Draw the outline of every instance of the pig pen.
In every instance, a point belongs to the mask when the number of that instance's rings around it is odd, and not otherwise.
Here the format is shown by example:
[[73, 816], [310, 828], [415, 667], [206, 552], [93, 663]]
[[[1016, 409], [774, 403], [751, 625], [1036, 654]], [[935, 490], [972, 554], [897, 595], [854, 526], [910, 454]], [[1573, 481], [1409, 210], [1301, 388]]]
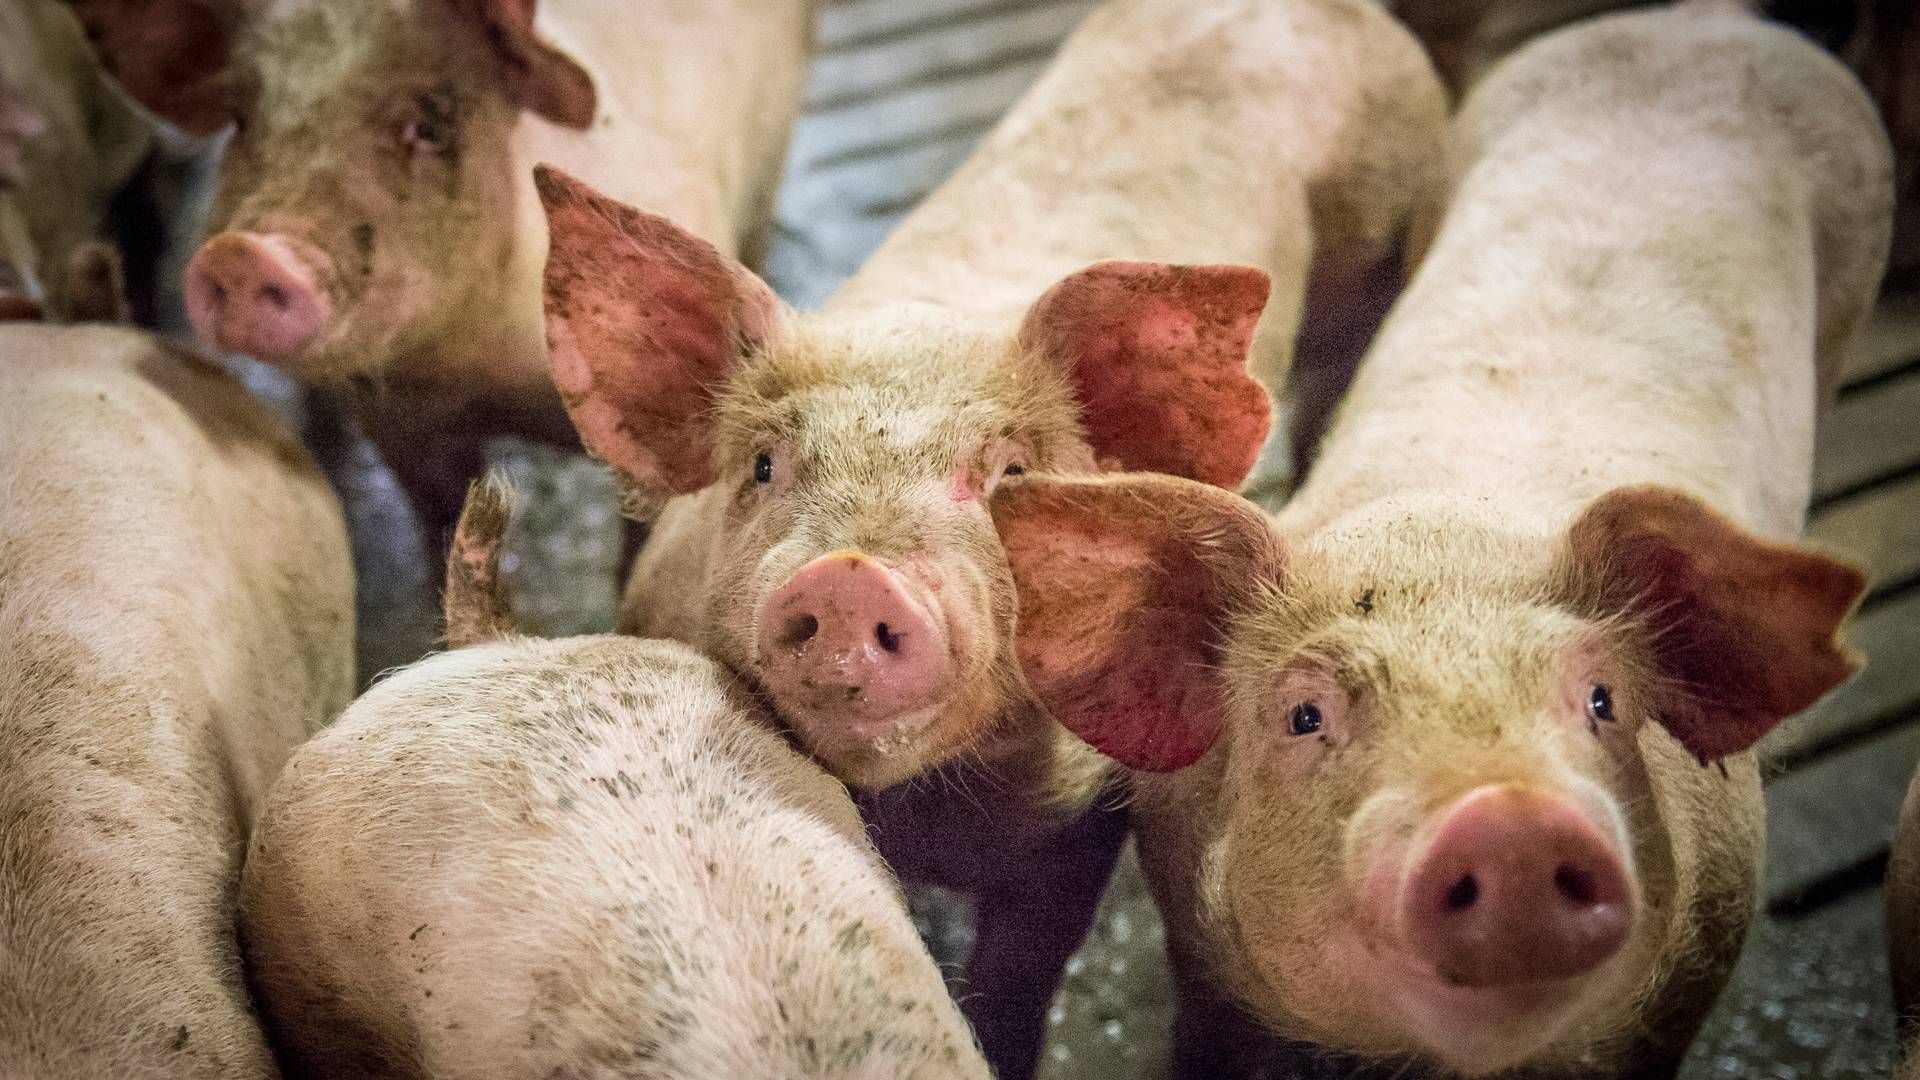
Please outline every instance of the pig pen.
[[[1889, 294], [1852, 360], [1836, 412], [1822, 432], [1809, 536], [1867, 566], [1873, 589], [1848, 632], [1869, 663], [1863, 675], [1763, 742], [1770, 834], [1764, 905], [1737, 976], [1689, 1058], [1684, 1077], [1789, 1079], [1886, 1076], [1894, 1056], [1894, 1021], [1887, 983], [1881, 891], [1889, 835], [1920, 747], [1920, 426], [1920, 293]], [[917, 201], [952, 170], [1041, 70], [1059, 42], [1094, 4], [1089, 0], [826, 0], [820, 14], [811, 87], [792, 147], [765, 276], [801, 308], [819, 304]], [[1131, 853], [1110, 888], [1093, 935], [1072, 961], [1056, 1002], [1041, 1076], [1049, 1080], [1130, 1080], [1161, 1075], [1173, 1000], [1158, 922]], [[589, 461], [504, 441], [490, 451], [526, 496], [505, 563], [526, 629], [547, 635], [599, 631], [613, 626], [619, 532], [607, 473]], [[359, 586], [360, 666], [364, 682], [433, 648], [438, 628], [432, 595], [439, 568], [427, 566], [402, 494], [371, 448], [334, 409], [305, 408], [305, 430], [348, 505]], [[957, 971], [970, 937], [969, 914], [948, 897], [915, 896], [916, 917], [946, 970]], [[296, 411], [295, 393], [264, 370], [249, 370], [250, 383]], [[1339, 1061], [1327, 1061], [1317, 1074], [1349, 1075]], [[1259, 490], [1281, 493], [1285, 478], [1267, 478]]]

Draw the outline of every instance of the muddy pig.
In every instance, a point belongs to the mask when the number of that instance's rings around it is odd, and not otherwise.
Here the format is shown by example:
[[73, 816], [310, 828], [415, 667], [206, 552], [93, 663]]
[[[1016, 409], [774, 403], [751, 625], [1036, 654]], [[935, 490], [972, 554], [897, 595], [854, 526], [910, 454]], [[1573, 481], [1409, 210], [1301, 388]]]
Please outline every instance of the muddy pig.
[[549, 640], [512, 637], [496, 564], [509, 510], [501, 487], [476, 487], [449, 557], [447, 625], [456, 648], [383, 680], [294, 758], [270, 798], [247, 863], [241, 906], [249, 969], [288, 1067], [308, 1077], [547, 1077], [987, 1080], [987, 1069], [842, 785], [782, 741], [743, 685], [685, 645], [612, 636]]
[[235, 937], [234, 898], [249, 823], [288, 753], [350, 700], [353, 682], [352, 581], [343, 519], [328, 485], [294, 440], [238, 383], [204, 360], [125, 328], [0, 325], [0, 670], [0, 1076], [10, 1080], [277, 1076], [244, 988]]
[[542, 333], [540, 275], [547, 241], [529, 170], [536, 160], [560, 163], [627, 201], [672, 215], [726, 252], [751, 256], [761, 243], [805, 69], [812, 0], [605, 3], [592, 0], [272, 0], [243, 7], [210, 0], [72, 0], [111, 67], [154, 109], [192, 131], [233, 126], [205, 243], [186, 269], [187, 310], [200, 335], [217, 346], [274, 363], [306, 382], [342, 389], [414, 504], [432, 550], [441, 550], [489, 436], [508, 434], [577, 447], [549, 373]]
[[1722, 3], [1602, 18], [1539, 40], [1490, 73], [1456, 121], [1456, 192], [1430, 252], [1372, 348], [1309, 481], [1275, 520], [1218, 490], [1167, 478], [1022, 478], [992, 504], [1020, 595], [1019, 653], [1028, 678], [1055, 717], [1128, 767], [1144, 863], [1168, 928], [1182, 995], [1176, 1056], [1183, 1077], [1235, 1076], [1249, 1021], [1329, 1048], [1473, 1075], [1519, 1068], [1613, 1076], [1670, 1075], [1731, 971], [1754, 907], [1764, 831], [1754, 741], [1845, 679], [1855, 664], [1834, 636], [1863, 589], [1855, 569], [1794, 546], [1808, 499], [1816, 413], [1876, 295], [1890, 223], [1888, 144], [1857, 81], [1809, 41]]
[[0, 7], [0, 318], [93, 319], [114, 314], [101, 305], [102, 292], [90, 287], [100, 254], [82, 249], [107, 237], [109, 202], [132, 178], [155, 144], [155, 128], [105, 77], [73, 12], [58, 0], [11, 0]]
[[554, 243], [546, 271], [554, 374], [587, 444], [617, 469], [637, 503], [671, 495], [630, 582], [621, 628], [696, 643], [769, 694], [801, 743], [860, 796], [883, 852], [904, 876], [968, 892], [980, 906], [966, 1007], [1001, 1078], [1031, 1074], [1062, 965], [1084, 934], [1125, 829], [1117, 813], [1094, 804], [1104, 766], [1034, 707], [1009, 650], [1015, 598], [984, 500], [1007, 477], [1029, 469], [1150, 468], [1231, 487], [1247, 476], [1269, 428], [1269, 396], [1247, 367], [1278, 386], [1305, 306], [1351, 301], [1393, 261], [1404, 228], [1440, 171], [1445, 96], [1416, 42], [1378, 8], [1358, 0], [1193, 5], [1166, 0], [1118, 0], [1091, 14], [1049, 71], [952, 180], [928, 199], [821, 313], [793, 315], [748, 271], [663, 219], [627, 208], [554, 170], [539, 174]]

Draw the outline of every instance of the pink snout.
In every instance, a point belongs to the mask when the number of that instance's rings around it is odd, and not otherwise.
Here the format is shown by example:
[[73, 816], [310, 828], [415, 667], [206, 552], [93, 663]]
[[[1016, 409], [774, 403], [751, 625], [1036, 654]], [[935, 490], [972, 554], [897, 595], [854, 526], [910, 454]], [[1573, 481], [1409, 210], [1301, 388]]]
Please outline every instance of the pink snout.
[[915, 713], [942, 695], [951, 672], [946, 634], [931, 600], [904, 575], [859, 552], [839, 551], [814, 559], [767, 599], [761, 613], [758, 645], [763, 680], [785, 711], [802, 713], [810, 721], [846, 719], [853, 728], [877, 724], [921, 726], [931, 717]]
[[313, 269], [324, 258], [303, 243], [281, 234], [224, 232], [206, 242], [187, 265], [185, 286], [188, 314], [198, 334], [216, 347], [266, 360], [285, 359], [298, 353], [318, 336], [330, 317], [330, 305]]
[[1411, 950], [1433, 964], [1443, 978], [1458, 985], [1484, 987], [1548, 981], [1587, 974], [1617, 952], [1626, 940], [1634, 917], [1634, 897], [1620, 856], [1585, 813], [1562, 799], [1507, 784], [1476, 788], [1454, 804], [1424, 852], [1416, 852], [1401, 899], [1401, 927]]

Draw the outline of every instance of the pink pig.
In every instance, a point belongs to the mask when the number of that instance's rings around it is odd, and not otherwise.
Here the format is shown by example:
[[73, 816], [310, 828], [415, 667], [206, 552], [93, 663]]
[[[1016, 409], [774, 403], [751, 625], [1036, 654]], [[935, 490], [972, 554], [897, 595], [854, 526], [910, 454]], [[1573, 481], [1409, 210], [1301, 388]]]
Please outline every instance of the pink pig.
[[987, 1069], [842, 785], [779, 738], [744, 685], [685, 645], [605, 635], [546, 641], [513, 636], [496, 566], [509, 511], [501, 490], [487, 486], [470, 498], [448, 561], [447, 622], [455, 649], [385, 678], [294, 756], [267, 802], [247, 863], [241, 906], [249, 969], [285, 1061], [298, 1076], [357, 1080], [455, 1076], [477, 1080], [591, 1076], [668, 1080], [987, 1080]]
[[248, 834], [268, 788], [293, 749], [347, 704], [353, 689], [353, 584], [345, 524], [327, 482], [293, 437], [236, 381], [208, 361], [125, 328], [0, 325], [0, 890], [0, 1076], [12, 1080], [269, 1080], [279, 1075], [243, 983], [234, 929], [235, 893]]
[[534, 161], [555, 161], [624, 200], [669, 214], [726, 252], [752, 258], [763, 239], [808, 56], [812, 0], [544, 0], [270, 0], [242, 6], [221, 0], [68, 0], [82, 15], [100, 53], [136, 96], [170, 120], [201, 133], [233, 125], [210, 223], [215, 231], [186, 268], [186, 301], [194, 326], [207, 342], [276, 364], [308, 383], [342, 388], [412, 500], [435, 547], [448, 535], [488, 436], [511, 434], [564, 446], [578, 445], [550, 378], [539, 305], [546, 230], [530, 176]]
[[1597, 19], [1527, 46], [1486, 78], [1456, 121], [1456, 193], [1426, 260], [1374, 345], [1309, 481], [1275, 521], [1225, 492], [1169, 477], [1024, 478], [992, 502], [1019, 592], [1022, 668], [1054, 716], [1130, 769], [1134, 822], [1182, 987], [1176, 1071], [1187, 1078], [1236, 1075], [1262, 1028], [1366, 1057], [1405, 1058], [1467, 1076], [1525, 1067], [1594, 1075], [1670, 1075], [1731, 971], [1752, 914], [1765, 832], [1754, 741], [1848, 677], [1855, 664], [1834, 636], [1863, 589], [1856, 570], [1795, 546], [1808, 498], [1815, 420], [1849, 342], [1870, 311], [1885, 256], [1891, 208], [1888, 144], [1857, 81], [1807, 40], [1720, 3]]
[[1344, 289], [1382, 280], [1439, 170], [1445, 96], [1417, 43], [1377, 7], [1359, 0], [1193, 5], [1180, 0], [1116, 0], [1090, 15], [1048, 72], [953, 179], [916, 211], [821, 313], [793, 315], [747, 270], [661, 218], [630, 209], [551, 169], [539, 175], [554, 243], [547, 268], [549, 330], [557, 381], [588, 446], [616, 467], [636, 503], [668, 501], [631, 580], [621, 628], [696, 643], [765, 690], [803, 747], [856, 788], [883, 852], [908, 880], [940, 882], [976, 898], [979, 924], [964, 1003], [999, 1077], [1031, 1075], [1062, 965], [1084, 935], [1125, 832], [1095, 757], [1036, 709], [1013, 657], [1014, 592], [985, 501], [1007, 478], [1028, 470], [1156, 469], [1231, 488], [1251, 469], [1268, 429], [1268, 387], [1284, 380], [1303, 313], [1335, 323]]

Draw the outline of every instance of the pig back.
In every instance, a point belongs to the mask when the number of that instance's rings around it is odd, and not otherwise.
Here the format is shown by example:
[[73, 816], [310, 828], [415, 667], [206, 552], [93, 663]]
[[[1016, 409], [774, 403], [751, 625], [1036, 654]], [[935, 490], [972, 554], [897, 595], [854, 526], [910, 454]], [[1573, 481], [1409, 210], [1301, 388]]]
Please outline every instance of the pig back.
[[722, 669], [682, 646], [605, 636], [554, 642], [508, 641], [431, 658], [377, 686], [291, 762], [262, 819], [243, 883], [243, 925], [254, 982], [280, 1046], [311, 1075], [523, 1077], [596, 1061], [631, 1077], [986, 1076], [963, 1025], [911, 925], [896, 887], [870, 848], [844, 789], [783, 744]]
[[351, 580], [343, 521], [325, 481], [293, 440], [234, 380], [208, 363], [129, 330], [18, 324], [0, 328], [0, 665], [0, 913], [0, 1076], [271, 1076], [273, 1071], [238, 977], [231, 896], [253, 807], [290, 750], [351, 696]]
[[1791, 31], [1748, 16], [1688, 6], [1595, 19], [1536, 41], [1503, 63], [1474, 91], [1455, 126], [1453, 199], [1426, 260], [1369, 354], [1310, 484], [1288, 517], [1314, 517], [1365, 496], [1415, 490], [1500, 491], [1560, 515], [1621, 484], [1657, 482], [1692, 492], [1765, 536], [1796, 536], [1807, 500], [1815, 418], [1853, 335], [1870, 310], [1884, 260], [1891, 203], [1888, 152], [1869, 100], [1842, 65]]
[[1255, 351], [1255, 373], [1275, 388], [1283, 377], [1316, 249], [1343, 256], [1380, 257], [1439, 180], [1445, 94], [1417, 42], [1377, 5], [1363, 0], [1321, 0], [1283, 5], [1251, 0], [1199, 5], [1173, 0], [1113, 0], [1087, 17], [1043, 76], [956, 173], [914, 210], [831, 301], [831, 310], [851, 312], [911, 299], [1013, 318], [1060, 277], [1102, 259], [1251, 264], [1269, 272], [1274, 286]]

